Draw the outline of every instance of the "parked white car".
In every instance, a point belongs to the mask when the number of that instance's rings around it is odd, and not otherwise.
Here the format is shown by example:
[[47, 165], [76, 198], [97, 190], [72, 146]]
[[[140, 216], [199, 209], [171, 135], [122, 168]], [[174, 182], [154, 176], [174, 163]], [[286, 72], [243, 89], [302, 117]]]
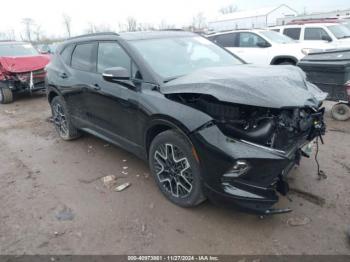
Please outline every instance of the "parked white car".
[[329, 48], [350, 48], [350, 29], [343, 24], [337, 23], [306, 23], [304, 24], [295, 24], [282, 26], [270, 27], [269, 29], [283, 34], [289, 37], [302, 43], [308, 43], [327, 44]]
[[220, 32], [207, 36], [210, 40], [220, 45], [249, 63], [264, 65], [271, 64], [271, 65], [284, 64], [290, 64], [295, 65], [297, 62], [311, 51], [321, 51], [327, 48], [320, 44], [303, 45], [286, 36], [270, 30], [234, 30], [236, 31]]

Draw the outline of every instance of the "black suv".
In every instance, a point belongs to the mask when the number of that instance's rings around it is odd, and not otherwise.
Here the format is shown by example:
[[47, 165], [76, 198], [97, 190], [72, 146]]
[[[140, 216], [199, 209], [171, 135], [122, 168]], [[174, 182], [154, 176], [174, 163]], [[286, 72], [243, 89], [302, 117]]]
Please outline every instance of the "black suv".
[[152, 173], [162, 193], [172, 202], [185, 207], [198, 205], [207, 198], [220, 203], [235, 204], [248, 210], [263, 214], [271, 214], [291, 211], [287, 209], [272, 209], [273, 205], [279, 200], [276, 191], [286, 194], [289, 188], [284, 178], [294, 165], [299, 163], [302, 153], [301, 148], [324, 132], [322, 102], [327, 95], [305, 79], [305, 75], [299, 68], [291, 66], [258, 66], [250, 65], [205, 38], [189, 32], [160, 31], [116, 34], [108, 32], [71, 38], [60, 46], [47, 67], [47, 92], [52, 111], [55, 126], [60, 136], [66, 140], [78, 138], [83, 130], [123, 148], [148, 161]]

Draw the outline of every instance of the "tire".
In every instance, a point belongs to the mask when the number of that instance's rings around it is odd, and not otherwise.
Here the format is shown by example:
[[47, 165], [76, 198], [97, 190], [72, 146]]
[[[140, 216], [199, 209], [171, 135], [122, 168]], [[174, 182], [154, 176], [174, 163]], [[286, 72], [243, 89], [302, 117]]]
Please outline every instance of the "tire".
[[0, 102], [1, 104], [5, 104], [12, 103], [13, 101], [13, 94], [12, 90], [6, 87], [0, 87]]
[[278, 65], [294, 65], [296, 64], [290, 61], [285, 61], [277, 64]]
[[188, 139], [178, 132], [172, 130], [168, 130], [156, 136], [151, 143], [149, 151], [149, 164], [151, 172], [153, 175], [160, 190], [165, 196], [169, 200], [175, 204], [184, 207], [193, 207], [198, 205], [206, 199], [203, 193], [203, 184], [200, 172], [200, 166], [193, 154], [192, 147]]
[[55, 96], [57, 97], [54, 97], [50, 104], [52, 113], [53, 122], [55, 126], [55, 128], [57, 132], [63, 140], [72, 140], [77, 138], [81, 136], [81, 135], [78, 129], [74, 127], [72, 123], [71, 122], [69, 112], [66, 105], [64, 101], [60, 96]]
[[332, 116], [335, 120], [342, 121], [348, 120], [350, 117], [350, 107], [348, 104], [342, 103], [338, 103], [333, 106], [331, 112]]

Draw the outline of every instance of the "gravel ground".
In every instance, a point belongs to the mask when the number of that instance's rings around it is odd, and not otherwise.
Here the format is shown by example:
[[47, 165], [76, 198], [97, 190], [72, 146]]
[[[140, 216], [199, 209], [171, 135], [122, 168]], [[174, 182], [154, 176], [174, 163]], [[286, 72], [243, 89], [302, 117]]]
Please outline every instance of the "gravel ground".
[[[290, 181], [295, 191], [289, 195], [290, 199], [282, 198], [278, 206], [293, 208], [292, 213], [260, 219], [256, 216], [221, 208], [207, 202], [194, 209], [183, 209], [168, 202], [159, 192], [146, 164], [127, 152], [87, 134], [75, 141], [67, 142], [60, 140], [49, 120], [50, 111], [45, 97], [38, 95], [31, 97], [23, 97], [13, 104], [0, 106], [0, 254], [187, 254], [350, 254], [350, 245], [346, 233], [350, 225], [350, 122], [336, 122], [329, 117], [330, 103], [326, 104], [328, 130], [325, 138], [325, 145], [321, 146], [319, 157], [322, 168], [329, 177], [325, 180], [317, 180], [315, 160], [304, 159], [299, 167], [292, 171]], [[107, 175], [116, 175], [118, 183], [130, 182], [131, 186], [121, 192], [116, 192], [103, 186], [100, 178]], [[313, 197], [297, 191], [307, 192], [317, 196]]]

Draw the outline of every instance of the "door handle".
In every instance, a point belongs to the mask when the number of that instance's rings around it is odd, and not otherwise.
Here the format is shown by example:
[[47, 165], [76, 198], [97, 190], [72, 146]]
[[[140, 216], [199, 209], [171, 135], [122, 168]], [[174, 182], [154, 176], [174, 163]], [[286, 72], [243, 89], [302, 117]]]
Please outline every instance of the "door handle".
[[64, 72], [62, 72], [62, 74], [61, 72], [59, 76], [63, 79], [69, 78], [68, 77], [68, 75]]

